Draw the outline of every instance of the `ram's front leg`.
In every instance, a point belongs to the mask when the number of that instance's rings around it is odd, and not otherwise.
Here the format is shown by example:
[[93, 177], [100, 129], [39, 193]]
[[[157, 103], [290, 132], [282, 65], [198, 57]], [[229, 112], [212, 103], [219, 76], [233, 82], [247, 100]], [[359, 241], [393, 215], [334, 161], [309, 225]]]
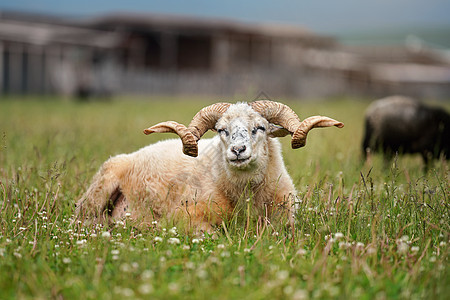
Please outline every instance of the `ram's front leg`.
[[230, 219], [234, 209], [230, 203], [228, 199], [222, 196], [215, 195], [215, 196], [203, 201], [189, 201], [186, 210], [188, 217], [190, 226], [194, 229], [194, 232], [198, 233], [202, 232], [211, 233], [213, 232], [215, 226], [220, 226], [224, 220]]

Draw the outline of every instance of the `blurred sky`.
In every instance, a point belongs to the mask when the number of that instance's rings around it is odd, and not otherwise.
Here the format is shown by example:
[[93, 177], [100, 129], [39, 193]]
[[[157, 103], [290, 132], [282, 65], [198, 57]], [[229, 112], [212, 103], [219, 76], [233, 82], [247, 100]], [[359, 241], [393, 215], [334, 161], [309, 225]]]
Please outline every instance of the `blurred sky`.
[[0, 0], [0, 10], [10, 10], [57, 14], [72, 16], [91, 16], [109, 12], [127, 11], [128, 12], [176, 14], [214, 18], [220, 18], [254, 22], [277, 22], [288, 23], [302, 26], [319, 33], [337, 34], [345, 32], [359, 32], [367, 30], [385, 30], [390, 28], [429, 27], [450, 27], [450, 0], [331, 0], [327, 1], [315, 0], [165, 0], [157, 1], [145, 0]]

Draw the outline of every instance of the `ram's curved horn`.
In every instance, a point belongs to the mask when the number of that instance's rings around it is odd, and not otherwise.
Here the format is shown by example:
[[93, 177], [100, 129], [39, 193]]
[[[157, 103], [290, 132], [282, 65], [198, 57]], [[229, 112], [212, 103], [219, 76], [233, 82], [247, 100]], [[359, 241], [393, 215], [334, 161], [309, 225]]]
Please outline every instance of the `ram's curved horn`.
[[165, 121], [167, 122], [162, 122], [144, 130], [144, 134], [148, 135], [152, 133], [175, 133], [181, 138], [183, 145], [183, 152], [187, 155], [196, 157], [198, 154], [197, 143], [197, 139], [188, 128], [184, 125], [178, 123], [174, 121]]
[[307, 118], [301, 122], [299, 126], [296, 130], [292, 135], [292, 139], [291, 144], [293, 149], [299, 148], [305, 146], [306, 142], [307, 135], [310, 130], [314, 128], [327, 127], [335, 126], [339, 128], [345, 127], [343, 123], [327, 117], [321, 116], [313, 116]]
[[185, 126], [174, 121], [168, 121], [157, 124], [144, 130], [144, 134], [159, 133], [176, 133], [181, 138], [183, 145], [183, 153], [187, 155], [195, 157], [198, 156], [198, 147], [197, 143], [204, 133], [210, 129], [214, 129], [216, 123], [231, 104], [227, 103], [216, 103], [200, 110], [194, 117], [188, 127]]
[[203, 108], [194, 116], [188, 127], [188, 128], [197, 138], [197, 142], [209, 129], [214, 129], [217, 122], [228, 109], [231, 104], [229, 103], [216, 103]]
[[321, 127], [337, 126], [337, 127], [341, 128], [345, 125], [338, 121], [326, 117], [318, 116], [308, 118], [301, 122], [296, 113], [288, 106], [277, 102], [266, 100], [259, 100], [251, 103], [252, 108], [259, 113], [270, 122], [277, 125], [280, 125], [291, 133], [292, 136], [291, 145], [293, 149], [303, 147], [306, 143], [306, 138], [308, 133], [312, 128]]

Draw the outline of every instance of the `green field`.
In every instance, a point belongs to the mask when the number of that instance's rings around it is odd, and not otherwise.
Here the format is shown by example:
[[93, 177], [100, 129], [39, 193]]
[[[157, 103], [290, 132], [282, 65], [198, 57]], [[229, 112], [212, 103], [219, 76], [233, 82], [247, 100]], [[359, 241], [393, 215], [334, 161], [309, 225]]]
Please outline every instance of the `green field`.
[[309, 135], [306, 147], [295, 151], [289, 148], [289, 137], [282, 140], [285, 162], [297, 188], [301, 203], [294, 231], [276, 224], [263, 227], [253, 223], [229, 223], [218, 229], [215, 237], [207, 236], [201, 238], [188, 234], [166, 219], [149, 228], [136, 228], [127, 225], [127, 219], [110, 227], [99, 225], [84, 227], [77, 223], [70, 225], [73, 218], [74, 204], [88, 186], [91, 178], [103, 161], [112, 155], [133, 151], [156, 140], [176, 137], [169, 135], [144, 135], [141, 130], [162, 121], [173, 120], [186, 124], [200, 108], [220, 99], [183, 100], [170, 98], [132, 99], [118, 99], [113, 101], [80, 103], [61, 99], [0, 98], [0, 299], [315, 299], [448, 299], [450, 292], [449, 251], [449, 164], [441, 159], [425, 172], [420, 156], [400, 157], [387, 165], [379, 155], [365, 163], [361, 161], [360, 144], [362, 134], [363, 113], [369, 102], [347, 99], [313, 102], [282, 101], [290, 105], [302, 118], [317, 114], [329, 116], [345, 123], [345, 128], [314, 129]]

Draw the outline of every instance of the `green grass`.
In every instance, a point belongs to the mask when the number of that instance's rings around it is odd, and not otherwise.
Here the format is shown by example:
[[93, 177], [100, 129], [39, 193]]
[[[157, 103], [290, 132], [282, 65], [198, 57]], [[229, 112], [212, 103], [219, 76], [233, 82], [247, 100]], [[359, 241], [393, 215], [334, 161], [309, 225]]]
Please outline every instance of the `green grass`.
[[109, 102], [76, 103], [57, 99], [0, 98], [0, 298], [5, 299], [155, 299], [185, 298], [194, 299], [447, 299], [450, 291], [449, 252], [449, 167], [445, 161], [438, 161], [425, 173], [419, 156], [400, 157], [387, 166], [379, 155], [367, 163], [361, 161], [360, 148], [363, 112], [368, 103], [349, 99], [341, 99], [330, 102], [287, 102], [302, 118], [315, 114], [327, 115], [345, 123], [345, 129], [315, 129], [310, 133], [306, 147], [298, 150], [290, 150], [288, 137], [282, 141], [285, 161], [302, 201], [294, 230], [277, 226], [235, 223], [219, 228], [216, 239], [207, 236], [200, 238], [186, 234], [169, 222], [162, 222], [149, 228], [135, 228], [119, 221], [114, 227], [70, 225], [73, 217], [74, 204], [88, 186], [91, 178], [102, 162], [112, 155], [132, 151], [169, 135], [143, 135], [143, 129], [158, 122], [171, 119], [187, 124], [191, 118], [202, 106], [219, 100], [181, 100], [154, 98], [150, 101], [122, 99]]

